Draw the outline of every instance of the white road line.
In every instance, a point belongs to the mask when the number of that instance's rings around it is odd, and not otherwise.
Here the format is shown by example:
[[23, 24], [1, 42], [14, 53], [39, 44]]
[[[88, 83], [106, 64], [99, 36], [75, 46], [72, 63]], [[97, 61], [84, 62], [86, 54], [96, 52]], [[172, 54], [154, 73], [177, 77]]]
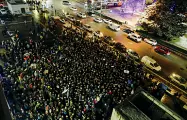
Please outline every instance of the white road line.
[[[13, 22], [15, 23], [5, 24], [7, 25], [11, 25], [22, 24], [26, 22]], [[27, 21], [27, 23], [31, 23], [33, 21]], [[6, 25], [2, 25], [1, 23], [0, 27], [2, 27]]]

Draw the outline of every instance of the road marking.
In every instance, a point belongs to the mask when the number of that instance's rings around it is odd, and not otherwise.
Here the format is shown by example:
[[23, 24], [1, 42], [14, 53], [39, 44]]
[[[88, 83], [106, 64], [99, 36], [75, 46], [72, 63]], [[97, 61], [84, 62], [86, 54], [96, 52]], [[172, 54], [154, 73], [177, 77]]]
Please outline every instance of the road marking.
[[[13, 22], [15, 23], [5, 24], [7, 25], [11, 25], [22, 24], [26, 22]], [[26, 25], [28, 23], [30, 23], [33, 21], [27, 21]], [[1, 23], [0, 27], [2, 27], [6, 25], [4, 24], [2, 25]]]

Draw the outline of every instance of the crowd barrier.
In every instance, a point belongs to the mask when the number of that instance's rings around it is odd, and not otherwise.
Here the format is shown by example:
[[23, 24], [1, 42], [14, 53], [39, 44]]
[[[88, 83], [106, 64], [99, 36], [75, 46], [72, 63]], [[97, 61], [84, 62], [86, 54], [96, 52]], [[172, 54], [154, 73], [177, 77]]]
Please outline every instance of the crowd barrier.
[[187, 50], [186, 50], [182, 48], [172, 44], [163, 40], [158, 40], [158, 43], [164, 46], [165, 46], [170, 49], [170, 51], [178, 55], [179, 56], [183, 57], [183, 58], [187, 59]]

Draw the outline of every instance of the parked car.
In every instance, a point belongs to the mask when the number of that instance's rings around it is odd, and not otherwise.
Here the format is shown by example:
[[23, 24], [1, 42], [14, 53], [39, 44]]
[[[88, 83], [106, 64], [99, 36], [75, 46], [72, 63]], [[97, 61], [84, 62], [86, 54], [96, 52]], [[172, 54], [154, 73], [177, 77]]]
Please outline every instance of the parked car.
[[67, 19], [73, 22], [77, 20], [71, 15], [67, 15], [67, 17], [66, 15]]
[[61, 2], [65, 5], [71, 5], [71, 3], [67, 0], [65, 0]]
[[163, 46], [159, 45], [154, 48], [155, 52], [165, 55], [170, 55], [171, 53], [169, 49]]
[[128, 33], [128, 37], [126, 37], [136, 42], [141, 42], [142, 40], [142, 38], [140, 37], [141, 36], [135, 33], [130, 33], [129, 35]]
[[84, 24], [83, 27], [84, 29], [90, 32], [93, 32], [93, 30], [90, 25], [86, 24]]
[[112, 21], [108, 19], [103, 19], [104, 23], [111, 24], [112, 24]]
[[14, 36], [14, 31], [9, 31], [8, 29], [7, 34], [7, 35], [11, 37]]
[[169, 75], [170, 80], [175, 83], [178, 84], [181, 88], [186, 89], [187, 89], [187, 80], [179, 75], [174, 73], [173, 73]]
[[65, 20], [63, 19], [59, 19], [60, 22], [64, 24], [65, 24]]
[[94, 11], [90, 11], [86, 13], [89, 14], [87, 15], [94, 17], [95, 16], [95, 12]]
[[147, 56], [143, 56], [141, 60], [142, 63], [147, 67], [153, 70], [158, 72], [161, 71], [161, 66], [153, 59]]
[[98, 23], [101, 23], [102, 21], [102, 19], [98, 17], [94, 18], [94, 21]]
[[73, 7], [70, 7], [71, 10], [76, 11], [77, 11], [77, 8], [76, 8], [72, 6]]
[[7, 11], [4, 9], [0, 9], [0, 13], [3, 15], [7, 14]]
[[131, 49], [127, 49], [127, 52], [129, 56], [136, 60], [139, 60], [140, 58], [140, 57], [135, 51]]
[[154, 46], [157, 45], [157, 41], [153, 39], [144, 38], [144, 40], [145, 42]]
[[87, 8], [88, 7], [88, 3], [86, 1], [84, 4], [84, 8]]
[[81, 12], [80, 12], [76, 14], [78, 15], [77, 16], [81, 18], [86, 18], [86, 14]]
[[103, 33], [99, 31], [96, 31], [92, 34], [95, 34], [93, 35], [100, 38], [103, 37]]
[[122, 32], [128, 33], [126, 34], [134, 33], [134, 31], [128, 28], [126, 28], [122, 30], [124, 31]]
[[108, 25], [108, 26], [111, 30], [118, 31], [120, 30], [120, 25], [113, 23], [109, 24]]

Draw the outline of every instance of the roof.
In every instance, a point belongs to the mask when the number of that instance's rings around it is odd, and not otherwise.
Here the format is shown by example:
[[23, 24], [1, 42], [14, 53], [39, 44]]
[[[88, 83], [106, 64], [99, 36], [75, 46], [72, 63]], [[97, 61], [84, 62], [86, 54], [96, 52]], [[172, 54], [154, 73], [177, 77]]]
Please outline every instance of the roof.
[[151, 95], [148, 93], [144, 91], [142, 91], [140, 92], [132, 97], [131, 97], [130, 101], [139, 109], [145, 114], [152, 120], [159, 120], [163, 119], [172, 120], [184, 120], [183, 118], [169, 108], [165, 105], [159, 101]]
[[13, 5], [26, 4], [27, 4], [27, 3], [21, 0], [7, 0], [8, 3], [12, 5]]
[[[122, 116], [125, 120], [152, 120], [148, 117], [140, 110], [129, 101], [127, 99], [126, 102], [121, 105], [119, 105], [115, 108], [116, 112]], [[111, 120], [113, 120], [112, 118]]]
[[[125, 102], [115, 107], [112, 114], [111, 120], [148, 120], [164, 120], [162, 119], [171, 120], [184, 120], [184, 118], [183, 118], [166, 106], [148, 93], [142, 90], [138, 90], [138, 92], [133, 95], [129, 98], [125, 100]], [[117, 112], [117, 114], [114, 118], [114, 116]], [[116, 111], [116, 113], [113, 112]], [[117, 118], [119, 119], [116, 119]]]

